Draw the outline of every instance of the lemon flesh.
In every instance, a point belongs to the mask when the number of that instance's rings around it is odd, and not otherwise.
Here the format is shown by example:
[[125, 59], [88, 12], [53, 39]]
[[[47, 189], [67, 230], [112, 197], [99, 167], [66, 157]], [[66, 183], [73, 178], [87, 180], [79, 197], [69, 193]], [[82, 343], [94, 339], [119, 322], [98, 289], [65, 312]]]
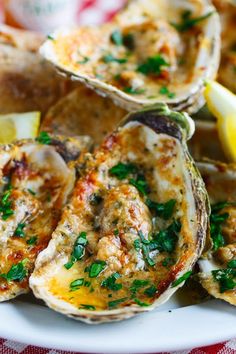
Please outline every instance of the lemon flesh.
[[236, 97], [234, 94], [218, 83], [213, 81], [209, 81], [206, 85], [205, 92], [205, 97], [208, 107], [211, 112], [217, 119], [217, 127], [220, 140], [225, 154], [229, 161], [236, 162]]
[[0, 144], [7, 144], [20, 139], [35, 138], [38, 134], [40, 123], [40, 112], [28, 112], [26, 113], [15, 113], [3, 115], [0, 115]]

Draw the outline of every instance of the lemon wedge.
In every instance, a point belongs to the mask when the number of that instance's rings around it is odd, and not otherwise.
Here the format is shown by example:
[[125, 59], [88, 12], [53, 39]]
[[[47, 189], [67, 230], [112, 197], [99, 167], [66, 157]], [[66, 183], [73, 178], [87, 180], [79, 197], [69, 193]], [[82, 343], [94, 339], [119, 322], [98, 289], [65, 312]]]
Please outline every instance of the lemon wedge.
[[12, 142], [16, 140], [28, 138], [35, 138], [38, 134], [39, 127], [40, 123], [40, 112], [29, 112], [25, 113], [16, 113], [10, 114], [0, 115], [0, 144], [7, 144]]
[[210, 111], [217, 119], [217, 128], [222, 147], [228, 159], [233, 162], [236, 162], [236, 96], [230, 91], [218, 83], [214, 81], [210, 81], [206, 83], [205, 93], [204, 93], [207, 104]]

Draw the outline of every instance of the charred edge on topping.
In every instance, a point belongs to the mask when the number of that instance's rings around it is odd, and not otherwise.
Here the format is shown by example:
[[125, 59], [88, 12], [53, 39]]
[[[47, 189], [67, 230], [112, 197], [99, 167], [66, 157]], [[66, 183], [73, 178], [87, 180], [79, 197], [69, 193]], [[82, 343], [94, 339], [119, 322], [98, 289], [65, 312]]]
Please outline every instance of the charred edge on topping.
[[166, 134], [175, 138], [179, 140], [180, 141], [182, 141], [182, 133], [180, 128], [177, 123], [176, 123], [167, 116], [163, 115], [158, 115], [156, 111], [146, 111], [142, 112], [143, 111], [131, 114], [123, 124], [123, 126], [130, 122], [135, 121], [147, 126], [153, 130], [158, 134], [162, 134], [160, 133]]
[[66, 163], [77, 160], [79, 158], [81, 151], [77, 150], [79, 149], [75, 147], [74, 148], [69, 146], [66, 141], [62, 141], [55, 139], [52, 138], [51, 141], [51, 145], [55, 147], [55, 149], [59, 155], [63, 158]]

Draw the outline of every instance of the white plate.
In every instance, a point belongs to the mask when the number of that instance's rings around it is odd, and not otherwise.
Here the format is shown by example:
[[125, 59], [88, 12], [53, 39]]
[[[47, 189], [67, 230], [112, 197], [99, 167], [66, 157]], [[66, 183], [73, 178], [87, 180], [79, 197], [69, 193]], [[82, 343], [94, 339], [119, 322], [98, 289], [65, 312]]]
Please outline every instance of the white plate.
[[64, 350], [80, 351], [86, 353], [149, 353], [187, 349], [201, 346], [210, 345], [236, 337], [236, 308], [222, 302], [213, 300], [197, 305], [182, 307], [177, 296], [157, 310], [149, 313], [140, 315], [135, 318], [121, 322], [99, 325], [87, 325], [67, 318], [51, 310], [40, 304], [30, 303], [31, 298], [0, 304], [0, 337], [33, 345]]

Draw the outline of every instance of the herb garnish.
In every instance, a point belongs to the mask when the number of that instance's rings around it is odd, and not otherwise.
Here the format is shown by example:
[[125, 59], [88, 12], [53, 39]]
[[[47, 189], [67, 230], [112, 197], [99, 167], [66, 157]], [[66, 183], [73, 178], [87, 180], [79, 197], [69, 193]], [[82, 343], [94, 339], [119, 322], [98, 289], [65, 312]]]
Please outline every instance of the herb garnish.
[[73, 251], [70, 258], [69, 262], [64, 265], [64, 266], [66, 269], [70, 269], [74, 264], [76, 262], [81, 259], [84, 256], [85, 252], [85, 246], [86, 246], [88, 242], [86, 238], [86, 233], [82, 231], [76, 240], [74, 246]]
[[122, 303], [123, 302], [127, 301], [129, 299], [126, 297], [124, 298], [123, 298], [115, 300], [108, 302], [108, 307], [111, 308], [115, 307]]
[[5, 279], [9, 282], [11, 281], [15, 281], [19, 282], [23, 280], [27, 275], [27, 270], [25, 267], [25, 266], [28, 261], [28, 259], [25, 259], [20, 262], [16, 264], [14, 264], [8, 272], [9, 273], [4, 274], [0, 274], [0, 278], [1, 277]]
[[26, 242], [28, 245], [35, 245], [37, 241], [37, 236], [33, 236], [29, 238]]
[[87, 56], [83, 57], [83, 59], [79, 61], [76, 62], [79, 64], [85, 64], [90, 60], [89, 57], [85, 57]]
[[191, 17], [191, 11], [187, 10], [188, 11], [184, 11], [182, 15], [182, 22], [178, 24], [174, 23], [171, 23], [172, 26], [176, 28], [179, 32], [184, 32], [191, 29], [196, 25], [201, 22], [210, 17], [214, 12], [210, 12], [202, 16], [196, 17]]
[[53, 35], [47, 35], [47, 39], [52, 40], [53, 40], [55, 39], [51, 36]]
[[48, 133], [44, 131], [42, 131], [36, 139], [36, 141], [40, 143], [41, 144], [47, 145], [51, 144], [52, 140]]
[[111, 40], [115, 45], [120, 46], [123, 44], [123, 38], [122, 34], [120, 30], [116, 30], [112, 32], [111, 36]]
[[130, 86], [128, 87], [126, 87], [122, 90], [126, 93], [131, 94], [135, 94], [139, 95], [145, 93], [145, 89], [141, 88], [134, 88]]
[[135, 42], [134, 35], [130, 33], [123, 35], [123, 45], [129, 49], [131, 51], [133, 51], [135, 48]]
[[84, 270], [89, 272], [89, 277], [92, 278], [98, 277], [98, 276], [106, 267], [106, 263], [105, 261], [97, 260]]
[[181, 228], [181, 224], [179, 220], [174, 220], [172, 224], [166, 229], [162, 230], [156, 235], [154, 237], [154, 246], [161, 252], [168, 252], [170, 253], [174, 251], [176, 244], [178, 240], [178, 233], [180, 232]]
[[114, 273], [106, 279], [102, 281], [101, 286], [111, 290], [116, 291], [120, 290], [122, 288], [122, 284], [119, 283], [118, 285], [116, 282], [116, 280], [120, 278], [121, 276], [118, 272]]
[[147, 287], [145, 286], [149, 285], [149, 280], [141, 280], [138, 279], [134, 280], [130, 288], [130, 290], [132, 294], [132, 295], [136, 295], [137, 291], [144, 287]]
[[169, 65], [169, 63], [160, 55], [156, 55], [151, 57], [150, 57], [143, 63], [138, 66], [137, 71], [145, 75], [160, 75], [163, 68], [164, 67], [168, 67]]
[[214, 280], [218, 282], [220, 287], [220, 292], [222, 293], [228, 290], [232, 290], [236, 288], [236, 260], [233, 260], [229, 262], [228, 261], [227, 268], [225, 269], [214, 270], [210, 273], [212, 273]]
[[71, 282], [70, 285], [70, 291], [75, 291], [79, 289], [80, 287], [84, 285], [84, 278], [79, 278], [81, 279], [77, 279]]
[[135, 303], [142, 307], [146, 307], [151, 305], [150, 304], [143, 302], [140, 300], [136, 298], [133, 299]]
[[22, 230], [25, 228], [26, 224], [24, 223], [19, 223], [15, 231], [14, 236], [20, 237], [24, 237], [25, 236], [25, 232]]
[[167, 257], [162, 261], [162, 265], [165, 267], [169, 267], [173, 265], [174, 263], [175, 265], [175, 261], [170, 257]]
[[146, 289], [145, 288], [144, 294], [149, 297], [154, 297], [155, 293], [156, 295], [157, 289], [153, 284], [152, 286], [151, 286]]
[[184, 274], [184, 275], [177, 279], [173, 282], [171, 287], [175, 287], [177, 286], [188, 279], [191, 275], [192, 273], [192, 271], [189, 271]]
[[164, 203], [158, 203], [153, 201], [149, 199], [146, 200], [146, 205], [152, 210], [156, 213], [156, 215], [166, 220], [170, 218], [173, 214], [175, 206], [177, 201], [174, 199], [170, 199], [168, 202]]
[[229, 215], [228, 213], [221, 213], [220, 215], [221, 210], [226, 207], [229, 206], [235, 205], [235, 203], [221, 202], [212, 206], [211, 210], [210, 221], [210, 230], [211, 236], [213, 243], [213, 250], [215, 251], [219, 248], [225, 245], [225, 241], [222, 232], [222, 226], [224, 222], [228, 219]]
[[136, 179], [131, 178], [129, 181], [130, 184], [137, 188], [138, 191], [143, 195], [147, 195], [149, 191], [149, 188], [144, 176], [142, 175], [138, 175]]
[[12, 208], [12, 202], [10, 199], [12, 191], [12, 187], [11, 184], [8, 184], [6, 187], [5, 191], [0, 201], [0, 211], [2, 214], [2, 218], [4, 221], [8, 219], [8, 218], [14, 214], [14, 210]]
[[169, 98], [173, 98], [175, 97], [175, 93], [169, 91], [169, 89], [165, 86], [164, 86], [160, 88], [159, 92], [161, 95], [165, 95]]
[[123, 64], [127, 62], [129, 60], [126, 58], [117, 58], [115, 57], [111, 54], [106, 54], [102, 59], [105, 63], [109, 63], [114, 62], [121, 64]]
[[81, 304], [79, 308], [80, 309], [89, 310], [93, 311], [96, 310], [96, 307], [92, 305], [85, 304]]
[[114, 166], [110, 169], [109, 168], [109, 173], [114, 176], [118, 179], [121, 180], [127, 178], [130, 174], [137, 173], [137, 168], [134, 164], [128, 163], [130, 164], [119, 163], [118, 164]]
[[27, 190], [31, 195], [35, 196], [36, 194], [36, 192], [35, 192], [29, 188]]

